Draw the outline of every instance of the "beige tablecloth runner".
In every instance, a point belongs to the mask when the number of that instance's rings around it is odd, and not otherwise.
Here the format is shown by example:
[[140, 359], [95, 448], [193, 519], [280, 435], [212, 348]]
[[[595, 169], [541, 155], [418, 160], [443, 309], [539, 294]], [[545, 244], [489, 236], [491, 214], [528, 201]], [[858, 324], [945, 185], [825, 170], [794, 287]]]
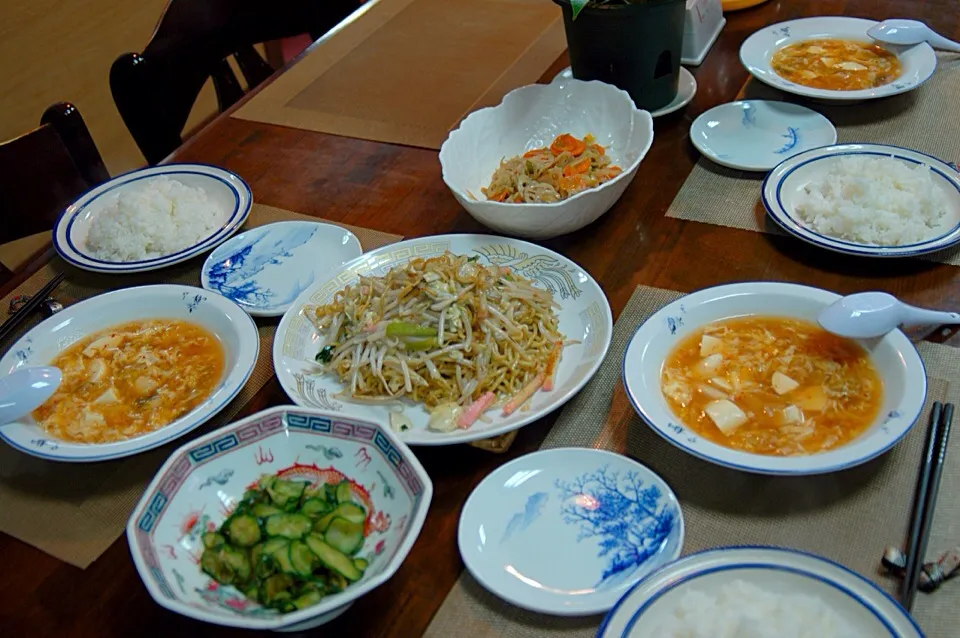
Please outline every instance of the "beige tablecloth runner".
[[[682, 295], [673, 291], [639, 286], [616, 323], [611, 348], [596, 377], [565, 408], [545, 440], [543, 448], [578, 446], [613, 450], [634, 457], [664, 478], [680, 499], [686, 526], [685, 554], [716, 546], [747, 544], [770, 544], [805, 550], [831, 558], [873, 580], [889, 592], [895, 592], [898, 582], [879, 573], [879, 560], [885, 547], [904, 542], [928, 420], [926, 409], [911, 432], [891, 452], [859, 468], [820, 477], [765, 477], [721, 468], [695, 458], [667, 443], [638, 418], [627, 400], [621, 381], [621, 361], [627, 344], [636, 327], [663, 306]], [[558, 636], [585, 638], [594, 636], [602, 617], [562, 618], [545, 616], [515, 608], [486, 591], [465, 571], [449, 594], [425, 635], [442, 638], [453, 636], [523, 638]], [[954, 547], [960, 539], [960, 437], [953, 436], [943, 477], [930, 547], [931, 554]], [[929, 404], [935, 400], [960, 401], [960, 358], [952, 347], [922, 342], [919, 347], [929, 378]], [[958, 635], [954, 614], [960, 595], [960, 581], [950, 581], [935, 595], [919, 594], [914, 613], [930, 638], [946, 638]]]
[[449, 131], [468, 113], [479, 108], [498, 104], [503, 96], [512, 89], [537, 81], [567, 48], [560, 8], [547, 0], [377, 0], [358, 10], [346, 25], [319, 43], [302, 59], [232, 115], [238, 118], [357, 138], [439, 149]]
[[[957, 122], [956, 107], [960, 100], [960, 61], [956, 54], [941, 54], [938, 60], [938, 69], [927, 83], [914, 91], [894, 97], [848, 106], [829, 106], [819, 103], [802, 102], [752, 79], [746, 84], [739, 98], [796, 101], [824, 114], [837, 128], [839, 143], [861, 142], [890, 144], [916, 149], [952, 163], [960, 160], [960, 126]], [[760, 200], [760, 189], [764, 173], [746, 172], [722, 167], [701, 156], [666, 213], [670, 217], [767, 233], [783, 233], [768, 217]], [[960, 266], [960, 250], [955, 248], [926, 256], [928, 260]]]
[[[91, 464], [56, 463], [31, 457], [0, 443], [0, 530], [36, 547], [66, 562], [84, 568], [102, 554], [122, 533], [130, 512], [157, 468], [184, 439], [179, 439], [161, 448], [125, 459]], [[154, 272], [127, 276], [99, 275], [78, 270], [57, 258], [34, 275], [0, 303], [5, 310], [12, 295], [30, 294], [38, 290], [59, 272], [66, 272], [66, 278], [54, 293], [56, 299], [67, 305], [119, 287], [158, 283], [175, 283], [199, 286], [199, 274], [205, 255], [183, 264]], [[260, 341], [259, 357], [252, 376], [237, 397], [210, 422], [191, 435], [195, 437], [230, 421], [273, 376], [272, 345], [276, 320], [258, 321]], [[293, 220], [319, 221], [315, 218], [255, 203], [245, 227], [250, 228], [278, 221]], [[357, 235], [365, 251], [401, 240], [401, 236], [344, 225]], [[20, 334], [7, 338], [2, 347], [10, 347]], [[37, 322], [37, 318], [21, 328], [20, 335]]]

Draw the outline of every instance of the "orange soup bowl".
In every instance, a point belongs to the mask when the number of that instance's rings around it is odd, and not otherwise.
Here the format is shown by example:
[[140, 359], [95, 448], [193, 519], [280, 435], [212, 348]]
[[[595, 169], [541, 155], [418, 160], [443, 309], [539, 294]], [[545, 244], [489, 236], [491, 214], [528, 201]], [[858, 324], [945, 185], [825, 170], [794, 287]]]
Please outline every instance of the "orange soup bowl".
[[[860, 465], [885, 453], [904, 437], [920, 415], [928, 391], [924, 367], [916, 348], [899, 329], [878, 339], [844, 343], [815, 326], [819, 313], [840, 296], [829, 291], [787, 283], [753, 282], [712, 287], [687, 295], [662, 308], [639, 327], [626, 348], [623, 364], [623, 385], [636, 412], [658, 435], [694, 456], [725, 467], [767, 475], [806, 475], [828, 473]], [[874, 393], [871, 407], [851, 406], [860, 395], [836, 391], [834, 382], [818, 381], [817, 370], [831, 370], [830, 374], [853, 374], [844, 370], [872, 368]], [[786, 330], [767, 335], [770, 341], [763, 347], [734, 331], [761, 324], [760, 318], [806, 328], [790, 334]], [[758, 453], [755, 443], [772, 432], [792, 444]], [[810, 377], [796, 373], [798, 355], [812, 362]], [[676, 383], [677, 361], [688, 361], [691, 375], [682, 374], [679, 392]], [[706, 327], [733, 320], [725, 330], [709, 329], [716, 341], [701, 337]], [[681, 358], [679, 348], [688, 348], [697, 339], [699, 350]], [[845, 356], [858, 358], [860, 366], [846, 366]], [[852, 422], [849, 416], [858, 410], [860, 422]], [[838, 432], [841, 436], [824, 437], [822, 431]], [[813, 339], [824, 348], [814, 349]], [[752, 347], [754, 358], [747, 360]]]

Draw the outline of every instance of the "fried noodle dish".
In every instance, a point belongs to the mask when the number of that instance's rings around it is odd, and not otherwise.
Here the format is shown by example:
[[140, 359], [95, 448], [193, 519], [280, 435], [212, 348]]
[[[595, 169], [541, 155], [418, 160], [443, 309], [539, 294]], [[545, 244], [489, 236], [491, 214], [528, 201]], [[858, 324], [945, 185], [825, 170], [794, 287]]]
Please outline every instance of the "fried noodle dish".
[[594, 138], [588, 134], [581, 140], [569, 134], [562, 134], [555, 139], [549, 147], [530, 150], [522, 155], [503, 160], [493, 175], [490, 185], [481, 189], [488, 200], [510, 203], [549, 203], [564, 200], [582, 191], [599, 186], [620, 174], [623, 170], [612, 163], [603, 146], [596, 144]]
[[449, 253], [431, 259], [417, 258], [378, 277], [366, 277], [336, 293], [331, 304], [306, 307], [305, 312], [325, 339], [315, 361], [345, 384], [343, 399], [364, 403], [390, 403], [404, 398], [423, 403], [431, 414], [428, 428], [442, 432], [468, 428], [491, 408], [500, 407], [504, 416], [512, 414], [539, 390], [550, 391], [565, 341], [558, 329], [559, 322], [552, 294], [504, 267], [478, 264], [478, 257], [459, 256]]

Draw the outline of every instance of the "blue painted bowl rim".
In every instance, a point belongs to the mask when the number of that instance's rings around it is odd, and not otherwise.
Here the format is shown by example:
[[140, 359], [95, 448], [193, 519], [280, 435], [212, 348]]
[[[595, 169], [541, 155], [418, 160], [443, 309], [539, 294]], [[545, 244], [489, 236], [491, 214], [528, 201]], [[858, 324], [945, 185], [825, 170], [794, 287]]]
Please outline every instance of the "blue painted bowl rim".
[[[887, 258], [916, 256], [947, 249], [960, 243], [960, 222], [941, 235], [918, 243], [900, 246], [871, 246], [830, 237], [808, 228], [801, 222], [794, 218], [782, 203], [781, 194], [784, 182], [795, 171], [805, 165], [847, 155], [865, 155], [891, 157], [917, 164], [923, 163], [916, 159], [900, 155], [895, 151], [907, 151], [930, 159], [929, 168], [942, 177], [960, 193], [960, 181], [956, 167], [933, 155], [905, 147], [886, 144], [860, 143], [834, 144], [807, 150], [786, 159], [775, 167], [764, 179], [760, 189], [762, 202], [770, 218], [789, 234], [813, 245], [836, 252], [858, 256], [883, 257]], [[776, 206], [770, 202], [768, 191], [772, 189], [776, 199]], [[812, 153], [824, 153], [804, 160], [803, 156]], [[831, 148], [835, 151], [827, 153]]]
[[[556, 607], [533, 605], [527, 605], [513, 598], [508, 598], [499, 593], [467, 557], [461, 543], [461, 537], [466, 533], [464, 529], [465, 517], [475, 504], [479, 491], [491, 481], [493, 476], [535, 456], [545, 456], [563, 453], [571, 453], [598, 456], [633, 466], [653, 478], [661, 489], [666, 500], [675, 503], [677, 518], [672, 535], [677, 534], [677, 543], [676, 556], [672, 558], [665, 554], [659, 555], [662, 565], [652, 570], [651, 574], [672, 563], [682, 552], [686, 537], [686, 525], [680, 500], [667, 482], [652, 469], [632, 457], [604, 449], [570, 446], [537, 450], [514, 459], [498, 467], [483, 478], [471, 492], [462, 508], [457, 527], [457, 540], [458, 550], [466, 568], [483, 587], [501, 599], [519, 607], [540, 613], [568, 616], [584, 616], [603, 612], [610, 608], [606, 603], [587, 608], [563, 609]], [[575, 600], [582, 601], [595, 597], [608, 598], [609, 590], [586, 595], [576, 595]], [[564, 600], [572, 597], [555, 594], [556, 600]], [[633, 590], [633, 584], [628, 591]]]
[[[202, 252], [221, 242], [245, 222], [253, 203], [252, 190], [242, 177], [221, 167], [200, 163], [177, 163], [137, 169], [121, 174], [82, 194], [61, 213], [53, 229], [53, 244], [58, 253], [65, 261], [83, 269], [117, 273], [139, 272], [177, 263]], [[233, 210], [223, 225], [198, 243], [174, 253], [151, 259], [126, 262], [110, 262], [99, 259], [82, 251], [75, 245], [72, 235], [73, 227], [82, 212], [89, 206], [114, 189], [139, 180], [161, 176], [182, 174], [201, 176], [224, 184], [234, 196]], [[58, 237], [58, 231], [64, 223], [65, 247]]]
[[[630, 596], [648, 579], [676, 566], [692, 562], [711, 554], [721, 554], [733, 551], [751, 550], [772, 551], [796, 555], [824, 563], [841, 570], [868, 586], [868, 590], [879, 594], [894, 606], [896, 612], [901, 614], [917, 631], [920, 636], [924, 634], [918, 623], [912, 617], [895, 599], [873, 582], [860, 574], [837, 562], [816, 554], [797, 549], [768, 545], [734, 545], [730, 546], [711, 548], [688, 554], [652, 573], [631, 588], [610, 611], [603, 620], [597, 631], [596, 638], [603, 638], [608, 625]], [[691, 574], [680, 580], [669, 583], [666, 587], [659, 589], [636, 610], [626, 625], [626, 629], [630, 628], [651, 603], [669, 590], [703, 575], [717, 571], [742, 568], [765, 568], [792, 572], [826, 583], [845, 593], [871, 612], [895, 636], [893, 629], [879, 614], [875, 605], [870, 605], [864, 596], [851, 591], [828, 577], [817, 575], [797, 568], [780, 566], [772, 563], [759, 563], [755, 561], [745, 561], [713, 568], [705, 568]]]
[[910, 419], [911, 425], [881, 449], [870, 455], [845, 463], [841, 463], [810, 471], [761, 469], [750, 466], [724, 461], [699, 451], [682, 441], [663, 432], [641, 406], [627, 381], [626, 370], [626, 357], [640, 330], [655, 319], [662, 310], [692, 295], [713, 289], [746, 285], [787, 286], [829, 292], [839, 297], [836, 293], [811, 286], [784, 282], [748, 281], [707, 287], [686, 294], [674, 301], [664, 305], [638, 326], [627, 342], [621, 362], [621, 380], [630, 403], [637, 414], [648, 427], [672, 445], [697, 458], [719, 466], [765, 476], [808, 476], [832, 473], [859, 466], [883, 455], [901, 441], [913, 427], [922, 412], [928, 390], [925, 364], [918, 352], [917, 357], [923, 372], [923, 400], [920, 404], [916, 413]]

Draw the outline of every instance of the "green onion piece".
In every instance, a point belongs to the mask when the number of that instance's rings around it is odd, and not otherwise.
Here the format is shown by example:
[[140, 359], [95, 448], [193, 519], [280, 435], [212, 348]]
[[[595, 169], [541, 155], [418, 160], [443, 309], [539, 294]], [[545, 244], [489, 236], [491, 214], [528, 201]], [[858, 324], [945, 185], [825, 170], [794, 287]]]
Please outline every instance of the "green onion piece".
[[422, 351], [431, 349], [438, 346], [436, 338], [430, 337], [430, 338], [410, 340], [404, 342], [406, 350], [415, 351]]
[[316, 356], [315, 359], [317, 363], [324, 364], [329, 363], [332, 358], [335, 347], [331, 345], [323, 348], [320, 351]]
[[424, 326], [419, 326], [415, 324], [407, 322], [398, 322], [390, 322], [386, 328], [386, 337], [432, 337], [437, 336], [438, 332], [436, 328]]

